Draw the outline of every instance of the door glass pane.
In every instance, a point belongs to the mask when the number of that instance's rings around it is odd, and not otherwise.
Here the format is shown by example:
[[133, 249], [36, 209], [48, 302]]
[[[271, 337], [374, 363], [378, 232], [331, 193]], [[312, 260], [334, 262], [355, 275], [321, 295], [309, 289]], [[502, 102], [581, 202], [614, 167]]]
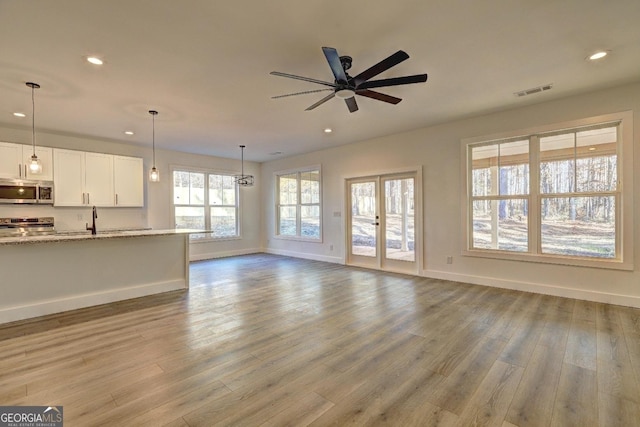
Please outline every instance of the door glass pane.
[[398, 179], [386, 180], [384, 184], [385, 196], [384, 194], [385, 208], [385, 244], [386, 248], [385, 255], [387, 259], [415, 262], [414, 196], [414, 181], [412, 177], [405, 179]]
[[351, 183], [351, 254], [372, 257], [377, 257], [376, 244], [377, 241], [376, 236], [376, 186], [375, 182]]

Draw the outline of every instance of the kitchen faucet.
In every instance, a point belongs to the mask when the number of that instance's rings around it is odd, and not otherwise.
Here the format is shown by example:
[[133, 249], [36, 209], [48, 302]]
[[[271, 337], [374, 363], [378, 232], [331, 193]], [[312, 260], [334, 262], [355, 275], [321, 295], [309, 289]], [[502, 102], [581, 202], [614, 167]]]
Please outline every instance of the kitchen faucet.
[[92, 225], [90, 228], [88, 223], [86, 223], [86, 230], [91, 230], [91, 234], [94, 235], [98, 234], [97, 233], [96, 229], [96, 225], [97, 211], [96, 206], [93, 206], [92, 209]]

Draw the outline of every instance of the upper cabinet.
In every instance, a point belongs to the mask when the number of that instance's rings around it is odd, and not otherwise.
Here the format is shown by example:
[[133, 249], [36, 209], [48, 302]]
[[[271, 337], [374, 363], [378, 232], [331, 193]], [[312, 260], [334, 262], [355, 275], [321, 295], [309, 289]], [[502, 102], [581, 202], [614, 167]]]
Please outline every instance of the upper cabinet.
[[102, 206], [114, 206], [113, 175], [113, 156], [106, 154], [86, 152], [84, 155], [85, 176], [84, 189], [86, 196], [87, 205]]
[[84, 153], [79, 151], [66, 150], [60, 149], [53, 149], [54, 173], [54, 183], [55, 189], [54, 204], [57, 206], [81, 206], [86, 205], [86, 196], [84, 190]]
[[113, 156], [114, 185], [115, 197], [115, 205], [121, 207], [141, 207], [144, 205], [143, 174], [143, 158], [119, 156]]
[[55, 149], [53, 154], [54, 160], [55, 206], [92, 206], [107, 207], [111, 206], [130, 207], [140, 207], [144, 205], [143, 188], [143, 172], [142, 159], [98, 153], [59, 149]]
[[23, 179], [49, 181], [53, 180], [53, 172], [52, 149], [48, 147], [35, 147], [35, 152], [42, 166], [42, 172], [39, 174], [34, 174], [29, 170], [29, 166], [33, 152], [33, 147], [29, 145], [0, 142], [0, 178]]

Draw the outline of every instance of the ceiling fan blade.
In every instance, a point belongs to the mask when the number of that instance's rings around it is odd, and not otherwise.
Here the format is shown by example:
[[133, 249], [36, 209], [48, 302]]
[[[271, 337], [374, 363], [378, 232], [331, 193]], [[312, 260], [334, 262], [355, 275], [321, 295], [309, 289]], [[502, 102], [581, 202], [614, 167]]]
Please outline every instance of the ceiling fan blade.
[[336, 80], [336, 81], [345, 83], [347, 82], [347, 78], [338, 54], [336, 48], [325, 47], [321, 47], [332, 71]]
[[393, 104], [398, 104], [402, 99], [388, 95], [378, 92], [365, 89], [363, 90], [356, 90], [356, 94], [381, 101]]
[[399, 49], [399, 51], [390, 56], [357, 75], [354, 77], [356, 84], [361, 83], [368, 80], [373, 77], [387, 70], [405, 60], [409, 58], [409, 55], [405, 52]]
[[422, 74], [420, 75], [416, 75], [385, 79], [371, 81], [367, 81], [362, 83], [356, 87], [357, 90], [362, 89], [368, 89], [382, 87], [401, 85], [407, 84], [427, 82], [427, 74]]
[[352, 98], [346, 98], [345, 101], [346, 105], [347, 105], [350, 112], [351, 113], [352, 113], [359, 110], [355, 97], [350, 97]]
[[305, 109], [305, 111], [309, 111], [328, 101], [334, 97], [335, 96], [335, 92], [328, 95], [324, 98]]
[[300, 95], [304, 94], [315, 93], [325, 91], [334, 91], [334, 89], [328, 88], [324, 89], [319, 89], [315, 90], [305, 91], [294, 93], [280, 95], [270, 97], [273, 99], [283, 98], [286, 97]]
[[336, 87], [334, 83], [327, 82], [311, 78], [290, 74], [274, 71], [270, 72], [271, 76], [272, 75], [290, 78], [319, 84], [328, 86], [332, 87]]

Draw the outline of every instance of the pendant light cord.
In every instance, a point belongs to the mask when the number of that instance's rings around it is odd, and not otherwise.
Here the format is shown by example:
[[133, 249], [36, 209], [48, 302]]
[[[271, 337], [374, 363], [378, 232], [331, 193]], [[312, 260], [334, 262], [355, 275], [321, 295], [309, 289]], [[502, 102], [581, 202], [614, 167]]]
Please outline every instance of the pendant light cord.
[[35, 156], [35, 106], [34, 95], [35, 89], [35, 85], [31, 85], [32, 95], [32, 140], [33, 156]]
[[152, 113], [152, 141], [153, 161], [153, 166], [155, 169], [155, 115], [158, 113]]

